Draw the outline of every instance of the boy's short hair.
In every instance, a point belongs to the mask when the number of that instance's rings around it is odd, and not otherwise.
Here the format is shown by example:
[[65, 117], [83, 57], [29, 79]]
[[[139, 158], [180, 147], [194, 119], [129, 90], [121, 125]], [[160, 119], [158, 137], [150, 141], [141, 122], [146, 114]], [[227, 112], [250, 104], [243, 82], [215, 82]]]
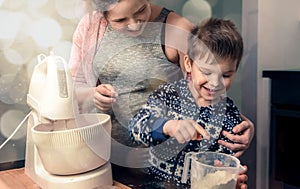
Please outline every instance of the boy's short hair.
[[216, 18], [208, 18], [197, 25], [192, 29], [190, 34], [188, 38], [188, 54], [189, 58], [193, 61], [208, 55], [205, 53], [211, 53], [216, 58], [228, 59], [232, 61], [237, 61], [237, 68], [242, 58], [244, 49], [243, 44], [243, 39], [236, 26], [232, 21], [224, 19]]

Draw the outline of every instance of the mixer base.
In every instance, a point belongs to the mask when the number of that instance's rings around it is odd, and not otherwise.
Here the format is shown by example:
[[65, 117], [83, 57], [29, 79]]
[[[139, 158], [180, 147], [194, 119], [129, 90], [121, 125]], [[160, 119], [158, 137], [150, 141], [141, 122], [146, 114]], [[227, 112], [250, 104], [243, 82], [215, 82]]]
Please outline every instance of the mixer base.
[[68, 175], [64, 176], [56, 175], [49, 174], [41, 165], [41, 167], [37, 166], [33, 169], [29, 170], [25, 168], [25, 173], [35, 182], [43, 189], [67, 189], [65, 188], [72, 189], [91, 189], [103, 186], [112, 186], [113, 184], [111, 168], [111, 164], [109, 162], [94, 170], [84, 173], [73, 175]]

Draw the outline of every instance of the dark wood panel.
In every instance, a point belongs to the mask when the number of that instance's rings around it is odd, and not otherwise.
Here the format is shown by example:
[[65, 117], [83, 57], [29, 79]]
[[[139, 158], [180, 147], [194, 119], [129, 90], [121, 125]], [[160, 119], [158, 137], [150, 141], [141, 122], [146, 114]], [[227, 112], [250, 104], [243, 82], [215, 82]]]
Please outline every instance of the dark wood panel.
[[300, 71], [298, 70], [285, 70], [281, 71], [277, 70], [270, 70], [268, 71], [263, 71], [263, 77], [266, 77], [271, 79], [271, 100], [272, 104], [282, 104], [295, 106], [299, 105], [299, 111], [300, 109]]

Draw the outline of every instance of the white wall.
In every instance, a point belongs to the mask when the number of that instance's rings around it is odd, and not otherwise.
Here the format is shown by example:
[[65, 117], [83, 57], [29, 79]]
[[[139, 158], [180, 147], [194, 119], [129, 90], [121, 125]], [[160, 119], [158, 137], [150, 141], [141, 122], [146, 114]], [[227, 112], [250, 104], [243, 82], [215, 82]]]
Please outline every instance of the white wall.
[[257, 101], [257, 128], [256, 126], [257, 136], [257, 189], [264, 189], [268, 188], [268, 161], [269, 153], [268, 155], [269, 145], [269, 106], [270, 108], [269, 99], [270, 80], [266, 78], [262, 78], [262, 70], [283, 70], [296, 69], [300, 70], [300, 0], [263, 0], [258, 2], [258, 57], [257, 94], [258, 98]]
[[263, 1], [259, 1], [259, 18], [258, 22], [259, 26], [258, 34], [259, 46], [258, 48], [259, 52], [259, 68], [264, 69], [289, 69], [300, 68], [300, 62], [299, 64], [300, 56], [299, 50], [300, 44], [300, 0], [286, 0], [282, 1], [278, 0], [265, 0]]

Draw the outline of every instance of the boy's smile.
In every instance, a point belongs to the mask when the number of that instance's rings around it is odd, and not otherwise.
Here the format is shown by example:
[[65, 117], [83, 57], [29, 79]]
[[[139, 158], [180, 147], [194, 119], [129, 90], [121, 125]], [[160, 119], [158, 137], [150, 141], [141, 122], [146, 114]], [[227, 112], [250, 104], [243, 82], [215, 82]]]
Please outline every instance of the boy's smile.
[[236, 64], [230, 60], [218, 58], [218, 60], [210, 62], [198, 60], [198, 61], [191, 62], [190, 61], [191, 65], [186, 67], [187, 71], [191, 73], [191, 79], [189, 83], [189, 87], [198, 105], [203, 106], [207, 106], [211, 104], [217, 103], [220, 99], [221, 96], [226, 94], [226, 90], [228, 90], [232, 82], [234, 76], [236, 72]]

